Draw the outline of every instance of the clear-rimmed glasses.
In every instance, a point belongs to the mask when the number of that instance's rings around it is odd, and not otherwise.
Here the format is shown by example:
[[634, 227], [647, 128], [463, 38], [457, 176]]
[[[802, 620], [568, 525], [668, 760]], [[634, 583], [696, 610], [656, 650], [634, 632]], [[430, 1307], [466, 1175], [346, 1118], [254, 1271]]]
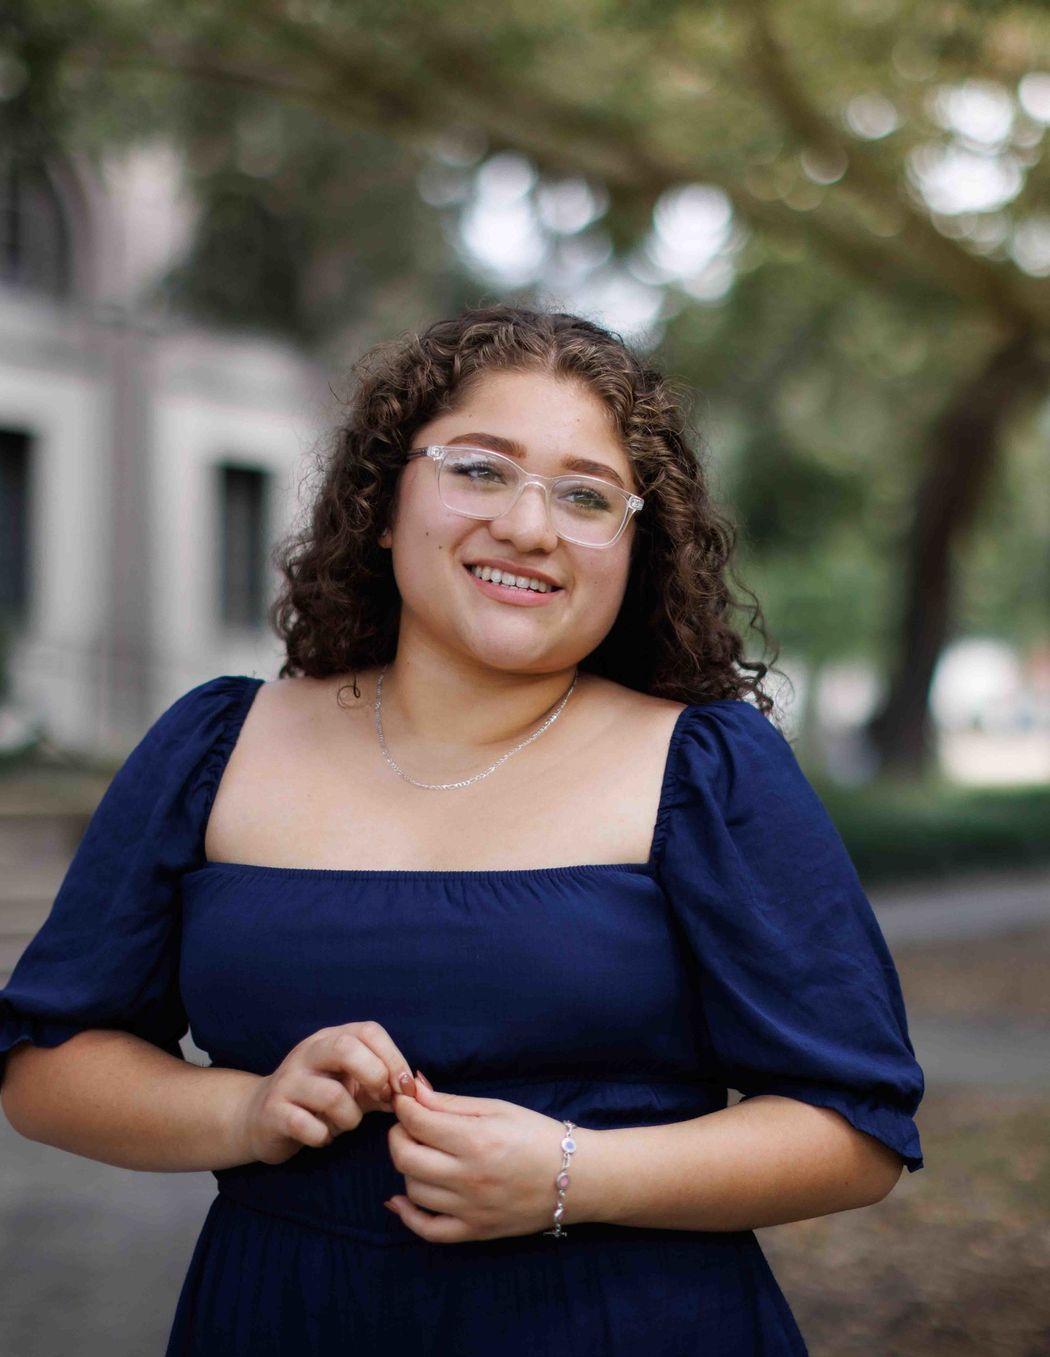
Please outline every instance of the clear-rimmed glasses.
[[548, 477], [528, 472], [508, 457], [485, 448], [462, 445], [430, 445], [406, 453], [405, 462], [424, 456], [435, 461], [439, 496], [447, 509], [476, 519], [493, 519], [510, 511], [527, 485], [537, 485], [544, 491], [549, 523], [561, 539], [581, 545], [602, 548], [611, 547], [620, 537], [632, 515], [642, 510], [644, 500], [601, 478], [576, 474]]

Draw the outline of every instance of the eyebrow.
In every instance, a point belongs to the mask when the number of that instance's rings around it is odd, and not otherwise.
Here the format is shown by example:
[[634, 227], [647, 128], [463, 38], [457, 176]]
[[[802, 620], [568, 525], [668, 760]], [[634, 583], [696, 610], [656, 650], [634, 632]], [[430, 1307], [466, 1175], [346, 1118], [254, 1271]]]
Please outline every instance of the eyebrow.
[[[458, 444], [485, 445], [492, 450], [520, 459], [525, 459], [528, 453], [522, 444], [496, 435], [480, 432], [460, 434], [448, 441], [449, 445]], [[618, 473], [606, 464], [570, 455], [562, 458], [562, 466], [567, 469], [593, 475], [610, 480], [626, 491], [627, 487]]]

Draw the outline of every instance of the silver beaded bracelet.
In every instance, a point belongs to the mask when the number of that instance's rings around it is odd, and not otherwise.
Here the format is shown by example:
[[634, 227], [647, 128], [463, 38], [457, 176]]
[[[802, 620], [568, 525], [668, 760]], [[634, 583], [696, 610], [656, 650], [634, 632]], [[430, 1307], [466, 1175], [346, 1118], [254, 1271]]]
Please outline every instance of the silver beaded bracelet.
[[555, 1184], [557, 1191], [557, 1203], [553, 1214], [554, 1228], [542, 1233], [557, 1238], [567, 1237], [567, 1230], [562, 1228], [561, 1221], [564, 1211], [565, 1192], [570, 1182], [568, 1170], [572, 1154], [576, 1151], [577, 1146], [572, 1134], [576, 1125], [568, 1119], [563, 1121], [567, 1133], [561, 1141], [563, 1156], [562, 1165], [555, 1179]]

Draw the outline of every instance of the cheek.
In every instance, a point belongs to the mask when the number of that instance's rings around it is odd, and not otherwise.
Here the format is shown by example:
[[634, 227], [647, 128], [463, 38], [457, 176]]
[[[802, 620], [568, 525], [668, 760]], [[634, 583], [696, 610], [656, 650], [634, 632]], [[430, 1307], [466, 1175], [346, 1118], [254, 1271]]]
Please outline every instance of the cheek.
[[607, 554], [611, 559], [601, 562], [595, 572], [594, 577], [603, 594], [621, 596], [626, 591], [631, 565], [629, 550], [626, 548], [621, 550], [618, 543], [616, 548]]

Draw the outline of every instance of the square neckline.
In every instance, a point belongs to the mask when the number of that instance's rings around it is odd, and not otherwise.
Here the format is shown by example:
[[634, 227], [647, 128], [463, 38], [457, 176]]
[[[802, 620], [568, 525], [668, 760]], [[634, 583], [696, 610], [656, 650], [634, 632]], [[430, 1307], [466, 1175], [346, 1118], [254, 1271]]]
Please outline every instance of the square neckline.
[[[685, 704], [676, 716], [668, 742], [648, 859], [644, 862], [570, 864], [525, 868], [457, 869], [449, 868], [332, 868], [297, 866], [204, 859], [197, 871], [236, 874], [269, 874], [310, 877], [411, 879], [476, 877], [481, 878], [554, 876], [579, 873], [620, 872], [656, 877], [656, 861], [662, 840], [676, 753], [685, 725], [685, 717], [696, 704]], [[245, 676], [248, 682], [226, 730], [225, 749], [205, 812], [203, 822], [206, 829], [214, 797], [254, 700], [266, 679]]]

